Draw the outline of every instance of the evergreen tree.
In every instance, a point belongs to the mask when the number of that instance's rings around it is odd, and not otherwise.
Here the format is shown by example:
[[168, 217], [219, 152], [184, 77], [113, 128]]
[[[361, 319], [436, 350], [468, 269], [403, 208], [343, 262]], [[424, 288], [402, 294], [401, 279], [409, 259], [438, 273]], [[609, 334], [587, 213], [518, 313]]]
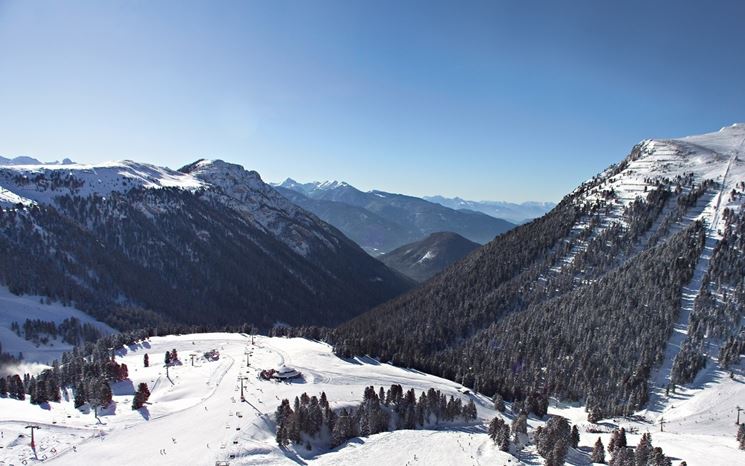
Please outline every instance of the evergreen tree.
[[576, 425], [572, 425], [571, 438], [571, 446], [576, 449], [578, 447], [580, 439], [580, 435], [578, 429]]
[[10, 396], [18, 400], [25, 400], [26, 394], [23, 381], [17, 373], [11, 376], [9, 385], [8, 390]]
[[600, 437], [599, 436], [593, 448], [591, 456], [591, 461], [594, 463], [605, 463], [605, 457], [604, 446]]
[[102, 377], [93, 380], [87, 391], [88, 401], [93, 409], [94, 415], [98, 419], [98, 408], [105, 408], [109, 406], [112, 400], [112, 395], [111, 388], [108, 381]]
[[477, 417], [477, 410], [474, 401], [470, 398], [468, 402], [463, 408], [463, 417], [465, 421], [474, 421]]
[[635, 453], [635, 458], [636, 466], [647, 466], [652, 452], [651, 438], [649, 437], [647, 433], [644, 433], [641, 438], [639, 443], [636, 448]]
[[513, 434], [522, 433], [527, 435], [528, 422], [528, 416], [526, 412], [522, 411], [513, 421], [512, 426], [512, 430]]
[[494, 408], [499, 412], [504, 413], [506, 409], [503, 397], [499, 393], [495, 393], [495, 394], [492, 398], [492, 400], [494, 404]]
[[7, 397], [8, 391], [7, 382], [5, 378], [1, 376], [0, 377], [0, 397]]
[[352, 423], [349, 414], [345, 408], [343, 408], [338, 416], [333, 429], [331, 439], [332, 443], [332, 447], [336, 447], [342, 444], [352, 437]]
[[614, 452], [611, 459], [608, 464], [611, 466], [635, 466], [635, 457], [633, 449], [626, 447], [617, 447]]
[[75, 390], [74, 401], [74, 407], [79, 408], [85, 404], [87, 398], [84, 384], [81, 380], [78, 384]]
[[286, 447], [289, 443], [289, 436], [287, 430], [286, 422], [284, 420], [277, 425], [277, 431], [275, 439], [277, 443], [280, 447]]
[[600, 421], [603, 417], [602, 411], [600, 407], [599, 406], [595, 406], [589, 410], [588, 417], [588, 421], [594, 424]]
[[620, 447], [622, 448], [627, 446], [627, 441], [625, 428], [621, 426], [619, 433], [618, 438], [616, 442], [616, 448]]
[[133, 399], [132, 405], [132, 409], [135, 410], [142, 408], [149, 398], [150, 394], [149, 388], [146, 383], [142, 382], [143, 383], [139, 383], [138, 387]]
[[560, 465], [564, 463], [571, 441], [571, 428], [567, 419], [560, 416], [552, 416], [546, 423], [544, 428], [536, 432], [536, 444], [538, 452], [546, 461], [546, 465]]
[[666, 457], [660, 447], [655, 447], [652, 452], [649, 460], [648, 464], [652, 466], [671, 466], [672, 464], [670, 458]]

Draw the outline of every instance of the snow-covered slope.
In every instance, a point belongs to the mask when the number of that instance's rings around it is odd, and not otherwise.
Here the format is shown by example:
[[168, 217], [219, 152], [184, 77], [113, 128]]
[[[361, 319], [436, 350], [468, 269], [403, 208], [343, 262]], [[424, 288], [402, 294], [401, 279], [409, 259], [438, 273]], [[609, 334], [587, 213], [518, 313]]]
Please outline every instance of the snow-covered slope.
[[[459, 384], [415, 371], [398, 368], [369, 359], [342, 360], [333, 355], [328, 345], [301, 339], [255, 337], [254, 345], [250, 336], [239, 334], [201, 334], [152, 338], [118, 353], [116, 361], [128, 364], [131, 382], [114, 384], [116, 406], [109, 409], [98, 424], [92, 414], [77, 411], [69, 401], [50, 403], [47, 409], [10, 399], [0, 399], [0, 429], [5, 434], [0, 441], [0, 461], [19, 463], [33, 457], [27, 438], [18, 438], [30, 421], [43, 427], [36, 434], [37, 454], [51, 464], [97, 464], [118, 465], [141, 464], [210, 464], [225, 460], [231, 464], [295, 464], [299, 461], [323, 464], [371, 464], [384, 458], [381, 454], [393, 447], [400, 460], [417, 455], [420, 461], [439, 458], [434, 464], [468, 464], [470, 454], [482, 461], [505, 461], [511, 457], [489, 444], [482, 423], [496, 414], [484, 396], [463, 393]], [[471, 425], [456, 426], [454, 432], [423, 431], [380, 434], [361, 441], [353, 440], [327, 456], [322, 450], [280, 449], [275, 442], [274, 413], [282, 398], [292, 399], [304, 392], [315, 396], [325, 391], [332, 408], [359, 404], [365, 387], [372, 385], [388, 387], [394, 383], [420, 391], [434, 388], [464, 400], [472, 398], [476, 403], [480, 420]], [[303, 374], [303, 381], [280, 383], [261, 380], [258, 376], [259, 369], [278, 367], [283, 364], [291, 365]], [[134, 385], [146, 381], [152, 393], [147, 407], [139, 412], [130, 409]], [[170, 368], [170, 382], [161, 361], [163, 353], [176, 348], [184, 364]], [[213, 348], [220, 350], [220, 361], [208, 362], [200, 357], [204, 352]], [[246, 402], [240, 402], [240, 377], [244, 377]], [[150, 355], [151, 367], [144, 368], [141, 361], [145, 352]], [[443, 457], [447, 445], [458, 449]], [[419, 448], [404, 447], [411, 442], [419, 443]], [[191, 367], [190, 354], [196, 354], [195, 365]], [[246, 352], [252, 365], [246, 367]]]
[[735, 124], [713, 133], [676, 139], [646, 140], [639, 144], [628, 158], [617, 167], [613, 167], [597, 177], [592, 179], [580, 186], [577, 190], [586, 192], [581, 197], [581, 202], [594, 202], [608, 200], [606, 193], [613, 192], [614, 209], [628, 205], [638, 197], [645, 198], [655, 189], [660, 180], [691, 180], [699, 183], [709, 179], [716, 182], [719, 191], [710, 203], [711, 209], [699, 217], [711, 222], [711, 227], [715, 229], [719, 227], [721, 209], [740, 205], [735, 203], [731, 206], [725, 195], [745, 180], [745, 124]]
[[[90, 411], [74, 409], [70, 400], [51, 404], [45, 408], [10, 399], [0, 399], [0, 460], [13, 465], [34, 458], [24, 426], [34, 423], [43, 428], [36, 432], [37, 455], [47, 463], [63, 465], [97, 464], [118, 465], [141, 464], [212, 464], [226, 460], [230, 465], [257, 464], [379, 465], [386, 464], [469, 465], [543, 465], [534, 445], [513, 446], [510, 452], [502, 452], [486, 434], [487, 423], [498, 414], [508, 422], [515, 417], [509, 404], [504, 415], [496, 412], [486, 397], [466, 391], [459, 384], [416, 371], [394, 367], [368, 358], [338, 359], [325, 344], [302, 339], [254, 337], [242, 334], [198, 334], [151, 338], [118, 352], [116, 360], [128, 364], [130, 380], [113, 385], [115, 405], [106, 410], [98, 423]], [[396, 383], [419, 392], [432, 388], [465, 400], [474, 399], [479, 419], [468, 425], [444, 425], [437, 429], [389, 432], [352, 440], [332, 450], [299, 447], [279, 448], [275, 441], [274, 413], [282, 398], [292, 399], [304, 392], [314, 396], [323, 391], [334, 409], [359, 403], [365, 386], [387, 386]], [[739, 372], [733, 380], [722, 380], [687, 399], [679, 398], [674, 407], [662, 413], [643, 413], [634, 420], [608, 419], [591, 427], [583, 407], [552, 402], [548, 412], [561, 415], [580, 427], [580, 449], [570, 451], [567, 464], [589, 465], [589, 450], [599, 436], [607, 446], [610, 434], [586, 432], [588, 428], [626, 427], [629, 444], [635, 446], [643, 432], [651, 431], [654, 444], [676, 461], [686, 460], [689, 465], [741, 465], [745, 454], [735, 447], [734, 405], [744, 396], [745, 377]], [[261, 380], [257, 375], [261, 368], [275, 368], [285, 364], [301, 371], [304, 379], [283, 384]], [[141, 382], [147, 383], [152, 393], [147, 407], [137, 412], [130, 409], [134, 387]], [[175, 348], [184, 364], [171, 367], [168, 378], [160, 356]], [[210, 349], [220, 350], [220, 361], [209, 362], [200, 356]], [[544, 422], [531, 416], [529, 420], [530, 433]], [[666, 418], [665, 432], [660, 434], [657, 422], [660, 414]], [[244, 378], [245, 403], [240, 401], [240, 377]], [[143, 368], [142, 359], [147, 352], [152, 366]], [[247, 353], [251, 366], [246, 366]]]
[[103, 333], [109, 334], [115, 331], [108, 326], [97, 321], [80, 310], [57, 303], [51, 303], [47, 304], [45, 298], [37, 296], [15, 296], [6, 287], [0, 286], [0, 341], [3, 351], [16, 357], [21, 352], [25, 361], [48, 363], [60, 358], [62, 353], [71, 350], [72, 346], [59, 340], [53, 340], [47, 345], [36, 345], [11, 330], [11, 323], [16, 322], [22, 326], [26, 319], [49, 321], [59, 324], [65, 319], [73, 317], [77, 319], [83, 324], [88, 323], [93, 325]]

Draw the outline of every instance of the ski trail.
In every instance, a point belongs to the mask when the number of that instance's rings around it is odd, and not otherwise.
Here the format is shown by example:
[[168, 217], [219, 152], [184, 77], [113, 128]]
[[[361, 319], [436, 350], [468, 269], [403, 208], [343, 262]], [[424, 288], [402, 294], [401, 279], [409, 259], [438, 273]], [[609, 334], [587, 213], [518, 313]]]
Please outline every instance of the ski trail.
[[[671, 383], [672, 368], [674, 360], [688, 336], [688, 328], [691, 314], [694, 308], [695, 301], [703, 285], [703, 281], [710, 264], [714, 249], [719, 240], [717, 229], [718, 223], [721, 217], [722, 201], [727, 185], [726, 181], [737, 153], [735, 152], [730, 158], [722, 176], [719, 192], [709, 205], [713, 208], [707, 213], [708, 208], [704, 210], [700, 218], [703, 219], [710, 218], [707, 228], [706, 240], [702, 251], [697, 261], [692, 278], [689, 282], [681, 291], [681, 303], [677, 320], [674, 325], [672, 334], [668, 340], [663, 364], [652, 378], [653, 386], [650, 395], [650, 406], [659, 405], [663, 400], [663, 392]], [[745, 144], [745, 140], [741, 145]]]

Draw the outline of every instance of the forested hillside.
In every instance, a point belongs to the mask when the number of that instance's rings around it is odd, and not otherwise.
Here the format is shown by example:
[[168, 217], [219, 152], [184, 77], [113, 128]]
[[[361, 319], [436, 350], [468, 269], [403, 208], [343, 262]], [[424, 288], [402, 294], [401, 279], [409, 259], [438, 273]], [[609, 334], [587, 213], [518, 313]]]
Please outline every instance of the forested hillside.
[[[0, 209], [0, 281], [15, 293], [36, 294], [75, 304], [81, 309], [121, 330], [167, 322], [221, 325], [247, 323], [267, 327], [276, 323], [333, 325], [354, 316], [408, 289], [413, 283], [372, 258], [333, 227], [293, 205], [260, 180], [257, 174], [230, 163], [201, 161], [180, 173], [129, 163], [90, 171], [86, 168], [25, 167], [4, 169], [0, 178], [9, 193], [23, 200]], [[140, 180], [130, 174], [149, 174]], [[169, 181], [177, 180], [179, 185], [169, 186]]]
[[[342, 325], [333, 335], [339, 355], [365, 354], [448, 377], [489, 394], [498, 393], [509, 399], [525, 400], [555, 395], [563, 399], [583, 401], [598, 413], [615, 414], [636, 410], [648, 399], [650, 378], [662, 365], [674, 326], [688, 326], [687, 304], [681, 298], [684, 288], [702, 289], [690, 321], [689, 340], [678, 355], [672, 375], [661, 373], [660, 385], [690, 381], [705, 362], [703, 355], [722, 350], [722, 363], [737, 360], [744, 346], [740, 335], [743, 270], [739, 265], [742, 248], [742, 222], [739, 217], [745, 165], [738, 156], [745, 131], [741, 124], [707, 135], [677, 140], [645, 141], [635, 147], [626, 159], [578, 187], [545, 216], [502, 235], [420, 287]], [[716, 249], [709, 265], [709, 252], [715, 243]]]

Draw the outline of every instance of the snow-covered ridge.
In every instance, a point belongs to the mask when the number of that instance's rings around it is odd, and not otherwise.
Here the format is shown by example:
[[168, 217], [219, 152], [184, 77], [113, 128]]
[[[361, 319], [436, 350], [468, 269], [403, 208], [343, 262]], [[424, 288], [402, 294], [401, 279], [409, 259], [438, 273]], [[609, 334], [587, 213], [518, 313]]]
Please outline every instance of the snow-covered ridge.
[[176, 188], [194, 190], [204, 187], [204, 183], [190, 175], [166, 168], [144, 163], [128, 161], [107, 162], [96, 164], [74, 164], [62, 165], [50, 164], [28, 165], [10, 165], [0, 167], [0, 206], [6, 207], [19, 203], [29, 205], [38, 204], [51, 204], [57, 196], [76, 195], [85, 197], [90, 195], [107, 196], [114, 192], [125, 192], [133, 188]]
[[335, 246], [326, 235], [320, 235], [317, 230], [321, 229], [328, 233], [328, 228], [315, 217], [291, 202], [262, 180], [258, 172], [246, 170], [239, 165], [225, 162], [221, 160], [201, 160], [182, 168], [181, 172], [187, 173], [205, 185], [210, 186], [223, 195], [220, 201], [244, 214], [261, 229], [274, 235], [297, 253], [304, 256], [308, 255], [311, 249], [309, 239], [322, 242], [332, 250]]
[[327, 237], [328, 227], [315, 217], [292, 203], [263, 181], [258, 173], [221, 160], [207, 160], [203, 159], [177, 170], [131, 161], [115, 161], [96, 164], [41, 164], [0, 166], [0, 207], [12, 207], [16, 205], [54, 204], [57, 197], [69, 195], [85, 197], [93, 195], [106, 197], [115, 192], [126, 192], [134, 188], [149, 189], [173, 188], [191, 191], [204, 190], [211, 191], [210, 195], [218, 197], [221, 202], [244, 215], [257, 228], [275, 236], [298, 254], [307, 255], [311, 250], [310, 242], [322, 243], [328, 248], [334, 248], [335, 244]]
[[[677, 179], [685, 179], [696, 184], [709, 180], [714, 182], [721, 193], [729, 193], [745, 180], [745, 124], [736, 124], [722, 128], [716, 132], [673, 139], [649, 139], [641, 142], [627, 159], [618, 167], [612, 167], [579, 187], [575, 192], [586, 191], [577, 197], [577, 202], [583, 204], [602, 203], [611, 207], [615, 215], [623, 208], [639, 198], [646, 199], [652, 191], [658, 189], [657, 182], [664, 180], [673, 181]], [[717, 228], [720, 216], [714, 214], [727, 206], [727, 200], [720, 194], [712, 200], [712, 208], [703, 213], [701, 219], [709, 221], [711, 227]]]

